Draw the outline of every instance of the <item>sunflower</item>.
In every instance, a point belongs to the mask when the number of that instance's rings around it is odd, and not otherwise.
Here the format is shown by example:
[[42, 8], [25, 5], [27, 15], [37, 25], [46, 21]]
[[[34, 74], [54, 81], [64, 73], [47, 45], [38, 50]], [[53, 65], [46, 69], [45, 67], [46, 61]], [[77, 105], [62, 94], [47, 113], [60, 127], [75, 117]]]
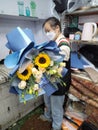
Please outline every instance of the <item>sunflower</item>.
[[19, 79], [24, 80], [28, 80], [32, 73], [31, 69], [27, 68], [26, 68], [24, 72], [20, 73], [19, 72], [18, 70], [17, 73], [16, 73]]
[[39, 67], [43, 68], [47, 68], [50, 64], [51, 61], [49, 56], [48, 55], [44, 53], [40, 53], [35, 59], [35, 65], [37, 65]]

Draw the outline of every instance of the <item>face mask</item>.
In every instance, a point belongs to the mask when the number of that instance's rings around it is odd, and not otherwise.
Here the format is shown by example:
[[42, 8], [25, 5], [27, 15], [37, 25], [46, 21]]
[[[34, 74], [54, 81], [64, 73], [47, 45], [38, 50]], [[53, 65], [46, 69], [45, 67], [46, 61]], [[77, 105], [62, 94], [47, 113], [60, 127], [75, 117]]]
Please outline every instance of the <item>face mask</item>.
[[56, 33], [52, 31], [48, 32], [46, 34], [49, 39], [50, 40], [54, 40], [54, 39], [56, 35]]

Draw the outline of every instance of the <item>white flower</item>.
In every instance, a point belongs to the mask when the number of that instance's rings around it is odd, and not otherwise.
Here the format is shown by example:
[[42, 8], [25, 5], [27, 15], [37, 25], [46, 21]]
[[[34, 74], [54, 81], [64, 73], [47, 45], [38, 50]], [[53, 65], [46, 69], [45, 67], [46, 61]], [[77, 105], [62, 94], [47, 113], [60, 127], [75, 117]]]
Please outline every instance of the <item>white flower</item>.
[[40, 79], [38, 78], [42, 78], [42, 74], [43, 76], [42, 71], [37, 71], [35, 75], [34, 73], [34, 77]]
[[54, 64], [54, 60], [53, 62], [51, 59], [50, 66], [53, 66]]
[[34, 66], [32, 69], [32, 74], [36, 74], [38, 71]]
[[58, 69], [58, 74], [60, 74], [61, 75], [63, 70], [62, 66], [61, 68], [60, 66]]
[[25, 90], [26, 85], [26, 81], [23, 80], [19, 82], [21, 83], [18, 84], [18, 88], [23, 90], [24, 88]]
[[62, 62], [60, 63], [60, 67], [65, 67], [66, 65], [66, 63]]
[[38, 83], [40, 83], [41, 79], [42, 78], [36, 78], [35, 82]]
[[57, 70], [58, 69], [58, 65], [56, 65], [52, 67], [52, 69]]
[[39, 85], [37, 84], [35, 84], [33, 88], [34, 92], [35, 91], [39, 89]]
[[39, 71], [41, 71], [43, 74], [46, 70], [46, 68], [39, 67], [39, 69], [38, 67]]

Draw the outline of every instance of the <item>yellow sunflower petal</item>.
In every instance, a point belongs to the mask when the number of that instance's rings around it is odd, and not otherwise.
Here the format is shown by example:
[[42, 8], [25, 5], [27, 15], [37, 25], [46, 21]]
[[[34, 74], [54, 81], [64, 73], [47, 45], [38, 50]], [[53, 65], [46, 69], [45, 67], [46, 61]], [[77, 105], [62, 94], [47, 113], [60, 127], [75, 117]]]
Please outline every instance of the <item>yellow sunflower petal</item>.
[[40, 53], [35, 59], [35, 65], [39, 66], [37, 67], [47, 68], [50, 64], [51, 61], [49, 56], [45, 53]]
[[19, 71], [16, 72], [18, 73], [16, 73], [19, 79], [24, 80], [28, 80], [32, 73], [30, 68], [29, 70], [28, 67], [23, 73], [19, 73]]

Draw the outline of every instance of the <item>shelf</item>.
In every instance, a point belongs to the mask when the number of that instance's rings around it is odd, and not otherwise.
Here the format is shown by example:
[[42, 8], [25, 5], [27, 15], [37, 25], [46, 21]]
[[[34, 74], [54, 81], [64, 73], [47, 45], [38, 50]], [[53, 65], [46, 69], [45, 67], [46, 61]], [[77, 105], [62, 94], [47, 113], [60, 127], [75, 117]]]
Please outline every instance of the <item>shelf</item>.
[[65, 13], [65, 15], [78, 15], [76, 16], [84, 15], [88, 15], [97, 14], [98, 12], [98, 7], [89, 7], [87, 8], [86, 8], [79, 10], [69, 13]]
[[88, 41], [76, 40], [70, 40], [70, 43], [82, 44], [89, 45], [98, 45], [98, 41]]
[[31, 21], [35, 21], [44, 20], [37, 17], [33, 17], [23, 16], [12, 15], [0, 14], [0, 19], [4, 19], [15, 20], [20, 20], [29, 21], [27, 20]]

